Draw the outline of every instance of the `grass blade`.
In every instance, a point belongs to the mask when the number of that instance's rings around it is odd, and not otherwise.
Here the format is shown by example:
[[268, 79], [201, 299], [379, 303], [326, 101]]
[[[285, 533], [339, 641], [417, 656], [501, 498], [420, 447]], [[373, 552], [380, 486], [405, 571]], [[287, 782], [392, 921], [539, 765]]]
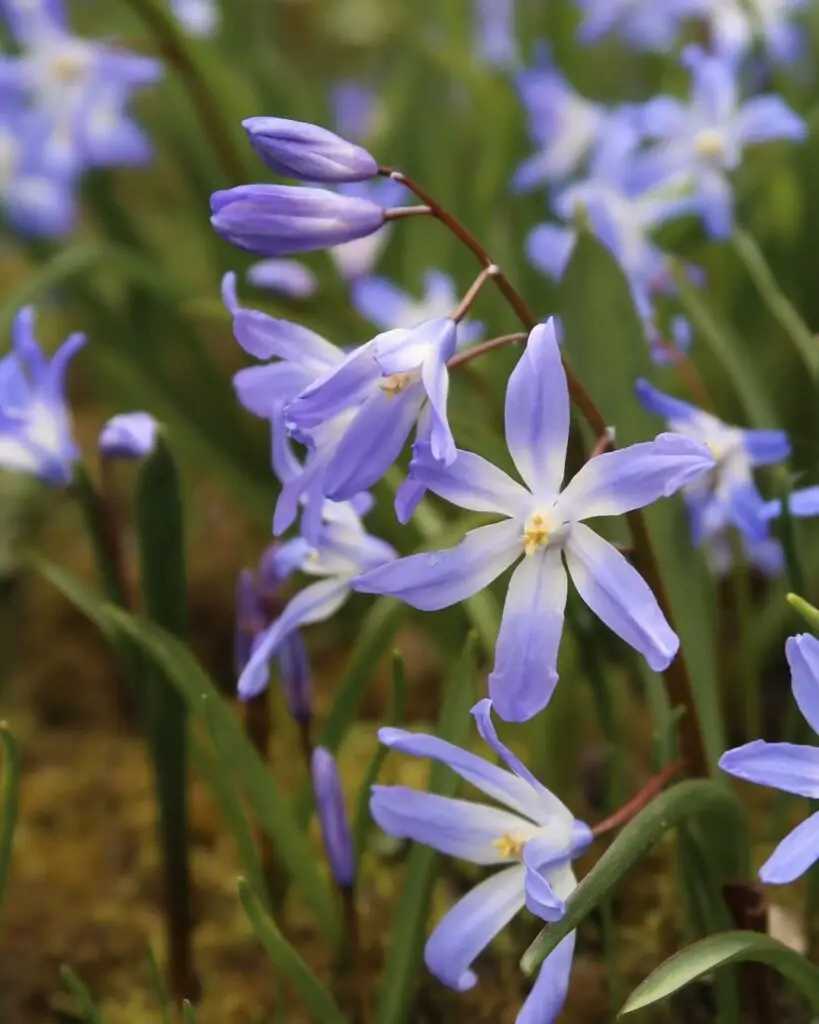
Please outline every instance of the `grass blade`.
[[10, 869], [14, 834], [19, 806], [20, 768], [20, 752], [18, 743], [6, 724], [2, 723], [0, 727], [0, 743], [3, 749], [2, 772], [2, 783], [0, 787], [0, 813], [3, 817], [0, 821], [0, 911], [2, 911], [3, 900]]
[[76, 973], [66, 965], [60, 967], [60, 976], [73, 995], [77, 1003], [83, 1019], [87, 1024], [103, 1024], [103, 1019], [100, 1011], [92, 998], [88, 989]]

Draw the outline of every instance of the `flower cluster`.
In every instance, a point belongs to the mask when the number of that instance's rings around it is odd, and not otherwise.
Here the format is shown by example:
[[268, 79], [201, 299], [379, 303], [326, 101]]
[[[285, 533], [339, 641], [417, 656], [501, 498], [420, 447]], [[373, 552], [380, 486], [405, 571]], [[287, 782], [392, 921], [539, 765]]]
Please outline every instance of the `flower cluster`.
[[107, 42], [88, 39], [72, 34], [61, 0], [0, 0], [0, 21], [5, 21], [18, 49], [11, 55], [0, 55], [0, 207], [11, 224], [28, 235], [53, 236], [68, 233], [76, 219], [76, 189], [82, 173], [89, 168], [143, 163], [150, 158], [151, 145], [128, 112], [132, 94], [157, 80], [162, 69], [157, 61], [120, 50]]

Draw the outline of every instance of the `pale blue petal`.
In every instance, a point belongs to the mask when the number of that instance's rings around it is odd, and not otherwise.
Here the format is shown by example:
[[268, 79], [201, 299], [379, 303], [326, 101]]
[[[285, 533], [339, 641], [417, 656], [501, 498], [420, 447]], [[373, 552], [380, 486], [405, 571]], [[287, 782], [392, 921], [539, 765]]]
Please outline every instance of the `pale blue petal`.
[[413, 304], [410, 296], [386, 277], [371, 276], [358, 279], [353, 285], [351, 291], [352, 302], [359, 314], [383, 330], [389, 330], [399, 327], [406, 327], [406, 311]]
[[305, 430], [319, 426], [343, 410], [356, 407], [368, 398], [373, 393], [382, 372], [375, 358], [375, 344], [378, 339], [374, 339], [347, 354], [342, 361], [321, 376], [296, 399], [288, 409], [288, 421], [301, 430]]
[[780, 430], [756, 429], [742, 430], [743, 444], [752, 466], [763, 466], [772, 464], [788, 458], [791, 453], [791, 449], [787, 434]]
[[397, 597], [413, 607], [428, 611], [438, 610], [460, 602], [487, 587], [522, 554], [520, 525], [512, 520], [477, 528], [467, 533], [463, 541], [452, 549], [422, 553], [402, 558], [353, 580], [353, 589], [365, 593], [386, 594]]
[[738, 141], [743, 144], [759, 143], [779, 139], [786, 139], [797, 141], [804, 139], [807, 133], [806, 122], [794, 112], [781, 97], [774, 95], [764, 95], [751, 98], [745, 102], [738, 113], [736, 130]]
[[614, 547], [583, 524], [578, 523], [573, 526], [564, 550], [570, 575], [582, 599], [609, 628], [645, 657], [650, 667], [658, 672], [667, 668], [679, 649], [679, 639], [670, 627], [651, 590], [639, 574]]
[[556, 508], [563, 521], [576, 521], [599, 516], [619, 515], [648, 505], [662, 497], [668, 497], [714, 467], [716, 462], [712, 452], [702, 444], [681, 434], [663, 432], [653, 442], [643, 442], [615, 451], [601, 454], [587, 461], [559, 497]]
[[233, 329], [235, 338], [247, 353], [261, 359], [279, 358], [292, 361], [298, 364], [313, 365], [317, 374], [324, 369], [340, 362], [343, 356], [340, 350], [318, 334], [299, 324], [283, 319], [277, 319], [255, 310], [239, 308], [234, 314]]
[[568, 991], [575, 945], [576, 934], [573, 930], [544, 961], [535, 984], [517, 1017], [515, 1024], [555, 1024], [563, 1007]]
[[233, 376], [233, 386], [239, 401], [245, 409], [257, 416], [268, 419], [272, 418], [284, 405], [291, 401], [307, 386], [311, 383], [315, 375], [308, 369], [290, 362], [279, 361], [269, 364], [249, 367], [239, 371]]
[[678, 99], [664, 95], [658, 95], [645, 103], [640, 107], [637, 115], [639, 128], [649, 137], [667, 137], [677, 135], [684, 123], [685, 115], [685, 109], [683, 105]]
[[731, 236], [733, 229], [733, 194], [730, 181], [723, 172], [715, 169], [699, 175], [699, 192], [701, 212], [706, 229], [713, 238], [725, 239]]
[[544, 816], [539, 794], [524, 778], [505, 770], [470, 752], [432, 735], [409, 732], [405, 730], [391, 727], [383, 727], [378, 732], [379, 741], [390, 748], [415, 757], [431, 758], [444, 764], [466, 781], [492, 799], [519, 813], [534, 822], [542, 823]]
[[667, 395], [661, 392], [644, 379], [638, 379], [635, 386], [637, 396], [642, 405], [650, 412], [665, 419], [671, 423], [682, 424], [693, 421], [702, 415], [702, 411], [695, 406]]
[[570, 418], [568, 389], [555, 330], [554, 318], [550, 318], [546, 323], [537, 325], [530, 333], [526, 347], [509, 379], [505, 405], [505, 427], [507, 444], [516, 466], [526, 484], [538, 498], [552, 501], [557, 494], [564, 475]]
[[247, 278], [256, 287], [272, 290], [292, 298], [303, 300], [312, 297], [318, 290], [318, 280], [312, 270], [297, 260], [281, 258], [269, 258], [256, 263], [248, 269]]
[[571, 822], [556, 823], [551, 830], [551, 834], [535, 836], [525, 847], [523, 853], [523, 862], [526, 870], [525, 883], [527, 908], [535, 915], [548, 922], [555, 922], [561, 919], [565, 912], [565, 904], [562, 896], [553, 885], [553, 880], [562, 879], [561, 867], [568, 866], [568, 858], [571, 845]]
[[[788, 503], [790, 515], [800, 517], [810, 517], [819, 515], [819, 484], [791, 492]], [[762, 513], [765, 518], [775, 518], [782, 514], [782, 502], [778, 499], [765, 502]]]
[[791, 672], [792, 689], [794, 697], [802, 714], [815, 733], [819, 734], [819, 640], [811, 634], [803, 633], [787, 639], [785, 647], [786, 655]]
[[501, 470], [478, 455], [459, 450], [453, 463], [445, 467], [426, 454], [424, 448], [419, 446], [410, 471], [413, 478], [433, 492], [451, 503], [465, 509], [480, 512], [494, 512], [514, 518], [524, 519], [528, 516], [532, 503], [532, 497], [530, 493]]
[[301, 626], [330, 618], [346, 600], [350, 592], [349, 584], [346, 580], [326, 579], [313, 584], [300, 591], [288, 604], [278, 619], [257, 637], [252, 654], [238, 681], [238, 696], [244, 700], [251, 698], [263, 690], [268, 682], [269, 664], [284, 639]]
[[443, 983], [459, 991], [466, 991], [477, 983], [477, 976], [471, 969], [471, 964], [481, 952], [524, 906], [524, 869], [521, 864], [498, 872], [486, 879], [464, 896], [446, 915], [436, 928], [426, 944], [424, 957], [427, 968]]
[[571, 824], [573, 820], [571, 813], [566, 806], [539, 781], [513, 752], [499, 740], [492, 719], [491, 712], [493, 703], [488, 697], [478, 701], [471, 711], [481, 737], [495, 752], [518, 778], [527, 784], [527, 791], [537, 796], [534, 805], [530, 799], [526, 813], [540, 824], [545, 825], [557, 820]]
[[559, 225], [546, 223], [537, 226], [527, 236], [525, 246], [529, 260], [535, 268], [555, 280], [559, 280], [562, 276], [570, 257], [576, 238], [576, 231]]
[[454, 321], [444, 321], [445, 324], [451, 324], [451, 329], [442, 333], [438, 341], [424, 359], [421, 368], [421, 379], [430, 404], [430, 426], [429, 441], [432, 458], [449, 466], [455, 459], [457, 452], [454, 439], [447, 418], [447, 402], [449, 387], [449, 377], [447, 367], [447, 361], [455, 351], [456, 329]]
[[814, 799], [819, 797], [819, 748], [782, 742], [770, 743], [763, 740], [756, 740], [728, 751], [720, 757], [719, 765], [721, 769], [740, 779]]
[[507, 721], [527, 721], [548, 705], [558, 680], [557, 658], [562, 632], [567, 590], [567, 580], [559, 545], [525, 557], [513, 574], [507, 595], [497, 642], [494, 668], [489, 677], [489, 693], [499, 715]]
[[725, 496], [725, 513], [728, 520], [736, 526], [746, 540], [752, 543], [765, 539], [769, 533], [769, 525], [766, 515], [766, 506], [753, 481], [749, 479], [736, 483]]
[[324, 482], [324, 494], [334, 501], [348, 500], [360, 491], [365, 490], [380, 480], [401, 453], [423, 402], [423, 391], [417, 383], [396, 396], [378, 389], [364, 404], [346, 431], [328, 465]]
[[807, 871], [819, 858], [819, 813], [814, 813], [789, 833], [779, 844], [759, 872], [760, 880], [767, 884], [787, 884], [794, 881]]
[[505, 836], [518, 837], [525, 842], [537, 827], [507, 811], [472, 802], [444, 797], [401, 786], [386, 786], [374, 785], [370, 801], [370, 814], [382, 830], [391, 836], [408, 839], [430, 846], [440, 852], [475, 864], [486, 865], [507, 863], [497, 843]]
[[527, 870], [525, 876], [525, 904], [530, 913], [549, 923], [553, 923], [560, 920], [565, 915], [565, 904], [557, 897], [549, 883], [544, 877], [535, 871]]

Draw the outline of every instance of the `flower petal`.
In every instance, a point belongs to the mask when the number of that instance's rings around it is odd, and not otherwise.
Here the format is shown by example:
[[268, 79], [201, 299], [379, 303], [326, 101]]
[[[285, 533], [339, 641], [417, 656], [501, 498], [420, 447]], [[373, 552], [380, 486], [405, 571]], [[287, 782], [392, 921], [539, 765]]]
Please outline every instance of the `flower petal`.
[[465, 509], [480, 512], [494, 512], [514, 518], [525, 519], [532, 505], [532, 496], [527, 490], [498, 468], [480, 456], [470, 452], [458, 450], [454, 461], [446, 467], [431, 457], [428, 447], [418, 442], [410, 474], [420, 484], [451, 503]]
[[564, 823], [562, 828], [553, 829], [553, 834], [548, 837], [538, 835], [527, 844], [523, 852], [523, 862], [526, 870], [525, 879], [526, 905], [530, 912], [548, 922], [555, 922], [561, 919], [565, 912], [565, 903], [559, 894], [555, 891], [547, 874], [543, 869], [550, 860], [558, 857], [567, 862], [571, 836], [571, 824]]
[[815, 799], [819, 796], [819, 748], [782, 742], [770, 743], [763, 740], [756, 740], [732, 749], [723, 754], [719, 761], [719, 767], [730, 774], [746, 781]]
[[499, 715], [506, 721], [527, 721], [548, 705], [558, 680], [557, 657], [562, 633], [567, 590], [567, 577], [563, 566], [560, 547], [555, 546], [525, 558], [514, 572], [508, 590], [496, 647], [495, 666], [489, 677], [489, 691]]
[[806, 136], [807, 128], [805, 121], [792, 110], [781, 97], [774, 95], [762, 95], [746, 100], [738, 112], [737, 135], [741, 144], [758, 143], [779, 139], [801, 140]]
[[787, 639], [785, 647], [786, 655], [791, 672], [793, 694], [802, 714], [813, 730], [819, 735], [819, 640], [811, 634], [804, 633]]
[[509, 379], [505, 405], [505, 427], [507, 444], [516, 466], [523, 479], [537, 497], [551, 500], [557, 495], [564, 475], [570, 418], [568, 389], [555, 330], [554, 318], [550, 318], [546, 323], [537, 325], [531, 332], [525, 349]]
[[459, 991], [466, 991], [477, 983], [477, 977], [470, 967], [476, 957], [524, 906], [524, 869], [522, 865], [516, 865], [499, 872], [486, 879], [464, 896], [446, 915], [437, 926], [426, 944], [424, 957], [427, 968], [443, 983]]
[[379, 276], [366, 276], [354, 282], [351, 292], [352, 303], [359, 314], [383, 330], [415, 326], [405, 322], [407, 311], [413, 304], [412, 299], [401, 289], [389, 279]]
[[535, 832], [537, 826], [507, 811], [477, 803], [443, 797], [401, 786], [384, 786], [374, 785], [370, 802], [371, 815], [382, 830], [392, 836], [411, 839], [432, 847], [442, 853], [481, 865], [508, 863], [497, 841], [507, 836], [526, 842]]
[[[815, 485], [791, 492], [788, 503], [790, 514], [799, 517], [810, 517], [819, 515], [819, 485]], [[770, 519], [780, 515], [782, 510], [782, 503], [778, 499], [764, 504], [764, 515]]]
[[233, 384], [238, 400], [245, 409], [257, 416], [268, 419], [273, 417], [276, 411], [295, 398], [315, 378], [310, 370], [291, 362], [279, 361], [269, 364], [248, 367], [238, 371], [233, 378]]
[[470, 752], [432, 735], [411, 732], [393, 727], [382, 727], [378, 733], [379, 741], [386, 746], [412, 756], [431, 758], [444, 764], [466, 781], [494, 800], [538, 823], [543, 819], [543, 811], [538, 794], [524, 778], [509, 772]]
[[342, 351], [316, 333], [301, 325], [284, 319], [278, 319], [253, 309], [240, 308], [234, 313], [233, 330], [235, 339], [247, 353], [261, 359], [280, 358], [302, 365], [313, 366], [317, 375], [323, 369], [340, 363], [343, 357]]
[[422, 553], [402, 558], [352, 580], [353, 589], [365, 593], [388, 594], [399, 598], [413, 607], [428, 611], [438, 610], [460, 602], [488, 586], [522, 554], [520, 527], [513, 519], [470, 530], [462, 542], [452, 549]]
[[767, 429], [749, 429], [741, 431], [744, 448], [752, 466], [765, 466], [788, 458], [791, 452], [791, 448], [786, 431]]
[[575, 945], [576, 932], [572, 931], [558, 945], [543, 963], [536, 982], [516, 1019], [515, 1024], [554, 1024], [563, 1008], [568, 991]]
[[577, 521], [598, 516], [619, 515], [648, 505], [660, 498], [669, 496], [715, 466], [714, 456], [705, 446], [680, 434], [663, 432], [654, 441], [635, 444], [623, 449], [599, 455], [589, 460], [569, 483], [558, 499], [557, 511], [564, 521]]
[[639, 401], [650, 412], [665, 419], [670, 423], [682, 424], [693, 421], [702, 416], [702, 411], [692, 404], [662, 393], [647, 381], [641, 378], [635, 383], [635, 391]]
[[315, 380], [288, 408], [288, 422], [298, 429], [305, 430], [319, 426], [343, 410], [356, 407], [368, 398], [376, 387], [381, 371], [375, 359], [375, 343], [378, 339], [374, 339], [348, 353], [342, 361]]
[[448, 465], [455, 460], [457, 453], [455, 443], [447, 417], [447, 402], [449, 387], [449, 377], [447, 367], [447, 361], [455, 350], [456, 330], [454, 322], [443, 320], [442, 325], [451, 325], [451, 330], [441, 330], [439, 338], [425, 357], [421, 366], [421, 379], [430, 405], [430, 448], [433, 459]]
[[670, 627], [651, 590], [639, 574], [614, 547], [583, 524], [573, 525], [565, 550], [566, 561], [573, 582], [583, 600], [609, 628], [644, 656], [653, 671], [662, 671], [671, 663], [679, 647], [679, 639]]
[[268, 665], [283, 640], [300, 626], [324, 620], [332, 616], [346, 600], [350, 592], [348, 580], [326, 579], [306, 587], [290, 601], [279, 618], [266, 630], [257, 637], [251, 657], [238, 680], [238, 694], [241, 699], [249, 699], [264, 689], [268, 680]]
[[797, 879], [819, 859], [819, 813], [814, 813], [789, 833], [778, 845], [760, 870], [759, 877], [765, 884], [787, 884]]

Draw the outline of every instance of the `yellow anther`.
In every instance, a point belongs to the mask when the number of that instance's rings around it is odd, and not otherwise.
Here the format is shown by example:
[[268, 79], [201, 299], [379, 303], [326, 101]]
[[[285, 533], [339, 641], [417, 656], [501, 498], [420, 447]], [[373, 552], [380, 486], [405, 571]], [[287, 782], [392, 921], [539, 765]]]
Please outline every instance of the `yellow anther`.
[[712, 129], [705, 129], [696, 135], [695, 142], [695, 147], [698, 155], [707, 160], [712, 160], [720, 157], [724, 154], [725, 148], [725, 143], [723, 135], [719, 131]]
[[379, 384], [380, 388], [390, 397], [399, 394], [407, 388], [413, 379], [411, 375], [407, 373], [396, 373], [382, 378]]
[[492, 846], [498, 849], [503, 859], [510, 860], [521, 860], [523, 851], [526, 841], [518, 837], [515, 837], [505, 832], [500, 838], [492, 842]]
[[529, 518], [526, 524], [523, 535], [524, 545], [524, 550], [527, 555], [531, 555], [540, 548], [546, 545], [548, 542], [550, 532], [546, 520], [541, 514], [536, 513]]

